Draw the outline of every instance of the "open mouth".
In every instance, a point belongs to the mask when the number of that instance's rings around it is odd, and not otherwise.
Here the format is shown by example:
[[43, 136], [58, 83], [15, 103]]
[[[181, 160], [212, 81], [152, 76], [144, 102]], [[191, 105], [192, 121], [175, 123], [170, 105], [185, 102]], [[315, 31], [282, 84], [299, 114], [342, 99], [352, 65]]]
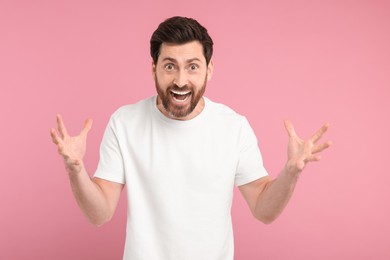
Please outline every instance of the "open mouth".
[[191, 95], [191, 91], [180, 91], [172, 90], [170, 91], [172, 95], [172, 96], [175, 101], [180, 103], [180, 102], [182, 103], [188, 100], [188, 99]]

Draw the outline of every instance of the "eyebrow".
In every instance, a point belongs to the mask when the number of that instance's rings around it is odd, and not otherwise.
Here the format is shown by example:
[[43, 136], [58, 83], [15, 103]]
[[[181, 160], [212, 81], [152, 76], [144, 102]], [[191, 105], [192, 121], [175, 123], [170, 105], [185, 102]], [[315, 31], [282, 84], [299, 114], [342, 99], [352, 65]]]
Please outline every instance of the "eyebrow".
[[[163, 61], [170, 61], [174, 63], [177, 63], [177, 60], [173, 58], [169, 57], [166, 57], [161, 60]], [[195, 61], [197, 61], [201, 62], [202, 61], [198, 58], [193, 58], [186, 60], [187, 63], [191, 63]]]

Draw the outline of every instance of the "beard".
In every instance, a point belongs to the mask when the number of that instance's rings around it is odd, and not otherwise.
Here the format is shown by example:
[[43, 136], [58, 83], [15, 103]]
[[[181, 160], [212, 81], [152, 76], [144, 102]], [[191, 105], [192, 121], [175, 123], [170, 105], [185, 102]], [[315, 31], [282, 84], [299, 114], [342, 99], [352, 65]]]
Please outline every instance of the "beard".
[[[157, 78], [155, 79], [156, 89], [159, 97], [160, 97], [163, 106], [166, 111], [171, 117], [180, 119], [184, 118], [190, 114], [191, 114], [198, 104], [202, 97], [205, 92], [206, 87], [207, 83], [207, 74], [204, 81], [204, 82], [201, 88], [197, 92], [192, 85], [187, 85], [180, 88], [173, 84], [167, 87], [165, 91], [161, 88]], [[185, 105], [177, 105], [172, 102], [173, 97], [173, 93], [170, 91], [190, 91], [190, 97], [188, 97], [190, 100], [189, 104]]]

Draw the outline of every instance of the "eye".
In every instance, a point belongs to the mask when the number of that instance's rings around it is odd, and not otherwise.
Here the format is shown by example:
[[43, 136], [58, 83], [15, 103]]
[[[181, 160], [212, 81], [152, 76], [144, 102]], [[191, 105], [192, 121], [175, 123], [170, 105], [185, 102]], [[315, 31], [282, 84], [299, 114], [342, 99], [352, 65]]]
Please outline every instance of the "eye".
[[174, 69], [174, 65], [171, 63], [169, 63], [164, 66], [165, 70], [170, 71], [172, 71]]
[[191, 64], [189, 68], [190, 68], [191, 71], [194, 71], [198, 69], [200, 67], [196, 64]]

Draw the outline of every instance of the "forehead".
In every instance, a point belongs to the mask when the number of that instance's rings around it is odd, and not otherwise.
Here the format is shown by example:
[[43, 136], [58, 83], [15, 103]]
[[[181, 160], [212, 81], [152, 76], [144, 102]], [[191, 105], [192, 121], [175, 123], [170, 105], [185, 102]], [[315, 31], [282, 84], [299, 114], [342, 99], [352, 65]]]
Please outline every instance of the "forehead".
[[175, 59], [179, 62], [184, 62], [188, 60], [197, 59], [201, 61], [206, 62], [203, 52], [203, 47], [199, 41], [194, 41], [183, 44], [163, 43], [162, 44], [160, 48], [160, 54], [158, 60], [163, 60], [167, 58]]

